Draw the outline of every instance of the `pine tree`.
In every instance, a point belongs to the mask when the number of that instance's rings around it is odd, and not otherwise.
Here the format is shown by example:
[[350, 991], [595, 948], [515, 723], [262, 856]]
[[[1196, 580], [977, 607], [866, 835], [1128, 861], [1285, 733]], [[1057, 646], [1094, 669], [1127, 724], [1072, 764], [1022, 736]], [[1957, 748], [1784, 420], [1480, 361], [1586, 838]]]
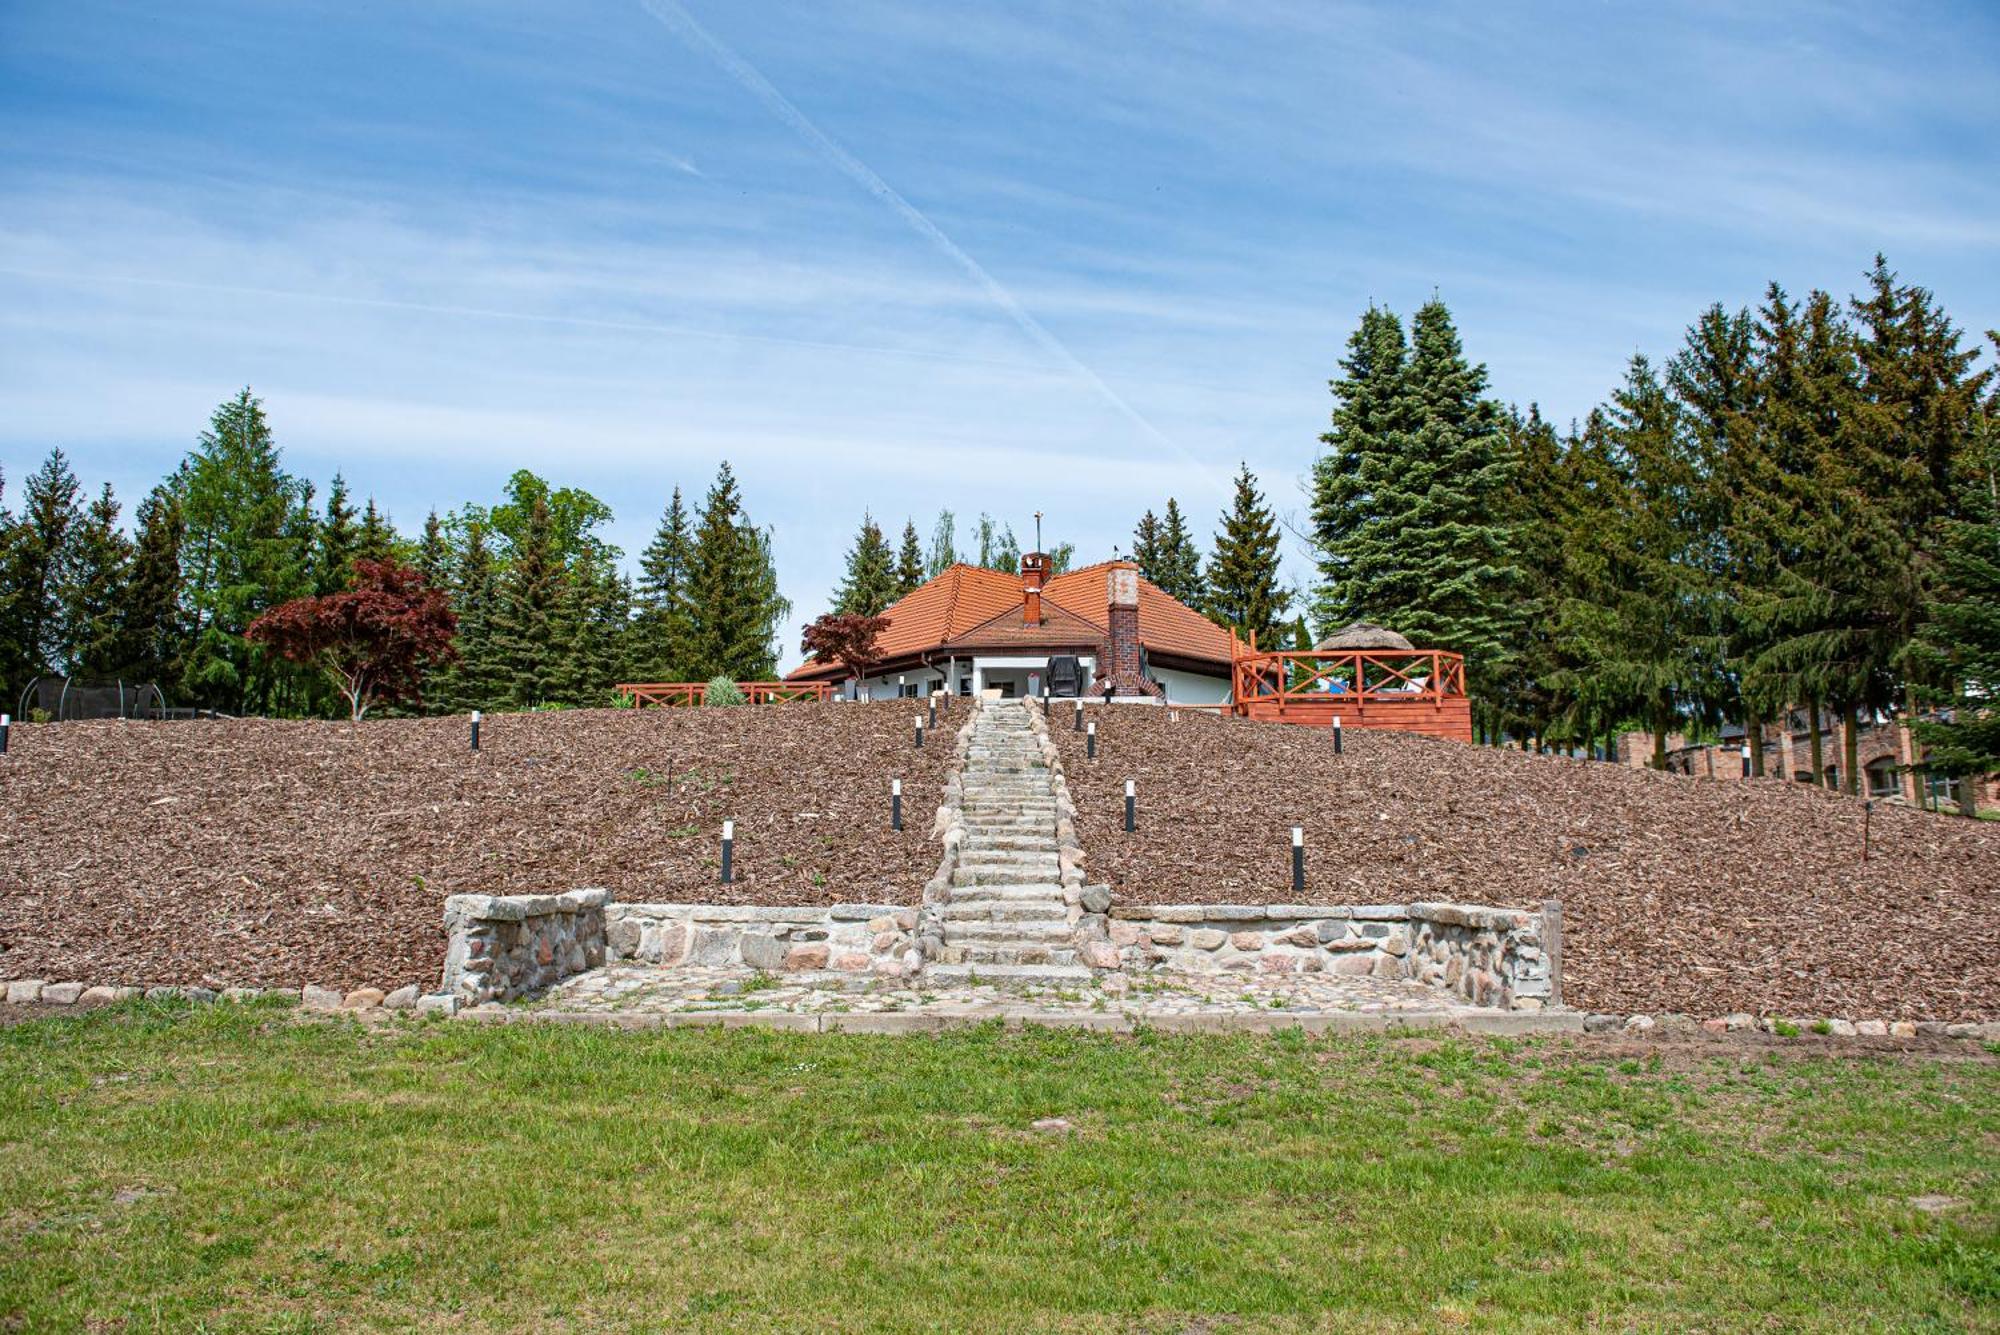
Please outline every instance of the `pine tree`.
[[72, 672], [89, 677], [114, 676], [122, 666], [122, 615], [128, 592], [133, 545], [118, 528], [119, 505], [108, 482], [71, 532], [65, 585], [62, 594], [66, 658]]
[[316, 547], [313, 563], [314, 592], [325, 596], [348, 588], [359, 540], [355, 525], [357, 513], [351, 504], [345, 478], [337, 471], [329, 486], [323, 517], [317, 526]]
[[501, 584], [492, 627], [493, 657], [504, 698], [516, 708], [531, 708], [561, 702], [565, 694], [568, 649], [562, 617], [573, 610], [565, 570], [557, 554], [554, 521], [545, 495], [530, 498], [527, 514], [515, 540], [511, 563]]
[[191, 640], [183, 675], [184, 689], [200, 704], [233, 712], [271, 709], [297, 690], [299, 670], [244, 640], [243, 631], [262, 610], [312, 591], [312, 574], [301, 553], [298, 513], [305, 500], [305, 487], [284, 471], [260, 401], [247, 388], [218, 407], [177, 479], [186, 531], [182, 557]]
[[1142, 576], [1155, 584], [1160, 584], [1160, 521], [1149, 508], [1144, 513], [1135, 527], [1131, 555], [1131, 560], [1137, 565]]
[[732, 470], [725, 460], [702, 505], [690, 565], [691, 679], [706, 680], [725, 675], [733, 680], [750, 680], [769, 674], [775, 661], [775, 577], [769, 556], [768, 537], [748, 523]]
[[1484, 720], [1490, 736], [1507, 729], [1522, 735], [1588, 743], [1594, 735], [1588, 724], [1561, 718], [1562, 702], [1554, 685], [1562, 665], [1558, 654], [1555, 617], [1565, 586], [1565, 519], [1572, 507], [1561, 439], [1532, 403], [1526, 415], [1510, 413], [1505, 425], [1518, 466], [1507, 514], [1516, 531], [1518, 564], [1521, 575], [1516, 604], [1517, 638], [1506, 669], [1493, 686], [1490, 717]]
[[905, 597], [925, 582], [925, 560], [918, 533], [912, 520], [907, 520], [902, 536], [896, 567], [897, 598]]
[[746, 518], [741, 529], [742, 540], [751, 557], [752, 576], [749, 601], [757, 621], [752, 634], [753, 651], [741, 663], [744, 680], [767, 680], [775, 676], [777, 663], [777, 630], [792, 614], [793, 604], [783, 597], [779, 587], [771, 529], [754, 527]]
[[925, 569], [927, 577], [934, 578], [962, 559], [955, 546], [955, 517], [952, 511], [945, 509], [940, 511], [934, 526], [926, 558]]
[[1199, 609], [1206, 603], [1206, 587], [1201, 568], [1201, 558], [1176, 499], [1169, 496], [1159, 531], [1159, 549], [1158, 574], [1148, 576], [1161, 589], [1187, 606]]
[[898, 587], [890, 549], [880, 529], [869, 514], [865, 514], [854, 545], [847, 555], [846, 573], [833, 605], [834, 613], [874, 616], [879, 614], [896, 599]]
[[457, 661], [440, 670], [433, 685], [426, 686], [426, 700], [437, 708], [454, 712], [495, 709], [508, 703], [513, 681], [502, 661], [499, 634], [501, 576], [494, 560], [483, 519], [473, 518], [467, 525], [450, 584], [453, 608], [458, 618]]
[[178, 680], [185, 649], [185, 630], [180, 598], [180, 553], [184, 532], [178, 501], [169, 484], [157, 485], [140, 504], [136, 516], [137, 531], [120, 619], [115, 670], [134, 681], [158, 685], [164, 693]]
[[1223, 518], [1209, 566], [1207, 615], [1245, 638], [1254, 636], [1264, 648], [1272, 647], [1277, 626], [1288, 609], [1292, 594], [1279, 586], [1279, 535], [1275, 517], [1256, 488], [1256, 482], [1245, 462], [1236, 478], [1232, 508]]
[[675, 486], [655, 537], [641, 555], [641, 575], [635, 595], [637, 610], [632, 630], [632, 670], [636, 679], [668, 683], [688, 678], [689, 626], [688, 607], [691, 541], [681, 489]]

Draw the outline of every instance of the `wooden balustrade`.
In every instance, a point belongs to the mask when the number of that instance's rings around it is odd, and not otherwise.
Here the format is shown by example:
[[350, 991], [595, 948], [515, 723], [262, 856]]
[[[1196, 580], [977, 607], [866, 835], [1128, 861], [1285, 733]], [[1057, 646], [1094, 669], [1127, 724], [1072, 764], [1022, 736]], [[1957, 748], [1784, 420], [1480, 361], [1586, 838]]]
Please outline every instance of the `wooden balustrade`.
[[1440, 650], [1252, 651], [1233, 660], [1233, 708], [1237, 715], [1259, 720], [1331, 727], [1336, 716], [1344, 727], [1415, 732], [1469, 743], [1473, 738], [1462, 655]]
[[[623, 683], [615, 687], [616, 692], [636, 706], [680, 707], [699, 706], [705, 703], [707, 688], [706, 682], [684, 682], [680, 683]], [[783, 703], [797, 701], [825, 702], [834, 698], [835, 686], [831, 683], [815, 682], [760, 681], [735, 683], [750, 704]]]

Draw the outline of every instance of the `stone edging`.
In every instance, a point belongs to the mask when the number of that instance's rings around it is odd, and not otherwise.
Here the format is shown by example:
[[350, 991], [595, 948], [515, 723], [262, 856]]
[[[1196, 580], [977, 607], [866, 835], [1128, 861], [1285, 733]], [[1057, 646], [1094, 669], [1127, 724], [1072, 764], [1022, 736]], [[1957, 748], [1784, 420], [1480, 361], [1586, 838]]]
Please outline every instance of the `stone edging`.
[[1050, 736], [1045, 707], [1040, 699], [1028, 696], [1023, 705], [1049, 774], [1055, 806], [1059, 872], [1070, 923], [1074, 931], [1079, 961], [1093, 969], [1108, 970], [1120, 968], [1120, 956], [1109, 933], [1105, 916], [1112, 898], [1109, 886], [1086, 886], [1083, 871], [1086, 855], [1076, 831], [1076, 808], [1067, 785], [1065, 767], [1058, 749]]

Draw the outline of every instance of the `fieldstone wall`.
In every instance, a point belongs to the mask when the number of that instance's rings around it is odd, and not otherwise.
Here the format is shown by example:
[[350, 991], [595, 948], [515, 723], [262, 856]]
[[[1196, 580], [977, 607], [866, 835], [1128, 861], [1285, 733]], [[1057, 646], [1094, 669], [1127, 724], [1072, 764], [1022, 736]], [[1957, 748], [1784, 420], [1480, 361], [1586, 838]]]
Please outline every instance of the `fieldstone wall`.
[[1045, 703], [1031, 696], [1025, 703], [1032, 730], [1040, 746], [1042, 757], [1050, 772], [1056, 811], [1056, 838], [1060, 878], [1069, 920], [1076, 933], [1077, 954], [1082, 963], [1096, 969], [1115, 969], [1120, 961], [1117, 950], [1110, 940], [1105, 910], [1112, 900], [1108, 887], [1086, 887], [1084, 871], [1085, 853], [1075, 827], [1076, 808], [1067, 785], [1065, 768], [1058, 749], [1050, 736]]
[[444, 919], [448, 940], [442, 991], [468, 1007], [489, 1001], [504, 1001], [548, 987], [568, 976], [603, 965], [606, 957], [606, 910], [611, 894], [605, 889], [582, 889], [554, 895], [511, 896], [453, 895], [445, 900]]
[[747, 967], [771, 972], [837, 970], [900, 977], [917, 971], [921, 962], [917, 943], [918, 909], [886, 905], [850, 904], [827, 907], [777, 907], [638, 903], [609, 905], [606, 952], [611, 961], [630, 960], [666, 966]]
[[1108, 932], [1124, 969], [1195, 972], [1324, 973], [1419, 981], [1480, 1006], [1526, 1011], [1559, 1004], [1559, 906], [1542, 913], [1437, 903], [1329, 906], [1299, 905], [1154, 905], [1113, 903]]
[[[962, 776], [983, 699], [967, 699], [966, 718], [954, 737], [954, 759], [933, 822], [932, 837], [942, 842], [940, 865], [925, 886], [917, 916], [917, 940], [921, 963], [937, 959], [943, 948], [944, 922], [943, 910], [949, 902], [954, 875], [966, 833], [963, 806]], [[935, 697], [942, 701], [953, 698], [940, 691]]]

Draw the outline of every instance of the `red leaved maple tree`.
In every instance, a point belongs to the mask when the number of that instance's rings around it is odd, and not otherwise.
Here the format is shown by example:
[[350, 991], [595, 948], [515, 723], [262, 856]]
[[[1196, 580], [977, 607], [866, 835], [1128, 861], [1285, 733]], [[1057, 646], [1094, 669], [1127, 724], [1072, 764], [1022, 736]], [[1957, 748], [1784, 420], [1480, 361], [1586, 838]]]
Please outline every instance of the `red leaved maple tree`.
[[360, 721], [375, 701], [418, 701], [422, 671], [454, 660], [457, 621], [444, 592], [428, 587], [419, 572], [398, 562], [360, 559], [349, 589], [338, 593], [293, 600], [267, 610], [247, 627], [246, 638], [267, 646], [289, 661], [318, 668], [332, 680], [350, 704], [352, 721]]
[[822, 616], [805, 628], [801, 647], [804, 654], [822, 661], [836, 661], [845, 665], [857, 682], [866, 675], [866, 670], [880, 661], [879, 636], [891, 624], [888, 617], [875, 615], [829, 613]]

